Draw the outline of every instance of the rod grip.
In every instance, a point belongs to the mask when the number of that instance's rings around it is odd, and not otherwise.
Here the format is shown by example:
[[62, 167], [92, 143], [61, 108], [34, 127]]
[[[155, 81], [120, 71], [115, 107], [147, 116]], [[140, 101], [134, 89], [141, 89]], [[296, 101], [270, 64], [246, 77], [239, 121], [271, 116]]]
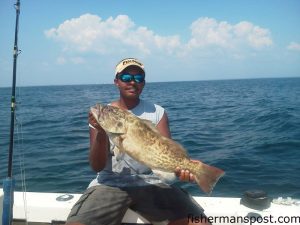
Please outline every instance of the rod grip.
[[2, 222], [2, 225], [10, 225], [12, 224], [13, 214], [14, 193], [15, 180], [11, 178], [7, 178], [3, 180], [3, 190], [4, 194], [3, 203]]

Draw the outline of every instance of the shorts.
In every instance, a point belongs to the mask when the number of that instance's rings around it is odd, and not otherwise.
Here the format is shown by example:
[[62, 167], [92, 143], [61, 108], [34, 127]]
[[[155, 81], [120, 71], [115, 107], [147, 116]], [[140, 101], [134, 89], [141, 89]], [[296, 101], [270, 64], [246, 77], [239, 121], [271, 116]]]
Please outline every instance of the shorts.
[[204, 211], [190, 195], [183, 190], [177, 187], [160, 184], [161, 185], [154, 185], [135, 187], [130, 187], [122, 188], [99, 185], [88, 188], [73, 207], [67, 219], [67, 224], [73, 222], [78, 222], [87, 225], [114, 225], [121, 224], [123, 218], [128, 208], [129, 208], [138, 213], [153, 224], [157, 223], [173, 221], [179, 219], [188, 218], [188, 215], [194, 215], [205, 216], [203, 212]]

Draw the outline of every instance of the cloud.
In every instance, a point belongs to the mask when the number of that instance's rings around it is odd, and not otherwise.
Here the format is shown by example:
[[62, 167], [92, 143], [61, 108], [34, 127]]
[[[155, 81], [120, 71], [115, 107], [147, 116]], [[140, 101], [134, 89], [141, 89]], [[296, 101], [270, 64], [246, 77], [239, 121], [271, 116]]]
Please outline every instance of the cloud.
[[249, 22], [245, 21], [239, 22], [238, 24], [232, 25], [225, 21], [218, 22], [218, 21], [212, 18], [206, 18], [200, 18], [193, 22], [190, 27], [192, 36], [190, 40], [187, 44], [188, 48], [201, 48], [211, 46], [215, 46], [228, 49], [233, 49], [240, 48], [244, 45], [251, 47], [255, 49], [259, 49], [270, 46], [273, 44], [272, 40], [270, 36], [270, 32], [266, 29], [256, 26]]
[[44, 32], [47, 37], [63, 43], [65, 51], [94, 52], [102, 54], [111, 53], [117, 51], [122, 51], [132, 49], [139, 51], [145, 54], [149, 54], [154, 49], [165, 50], [169, 52], [180, 45], [179, 36], [172, 36], [166, 37], [160, 36], [145, 27], [137, 27], [133, 21], [126, 15], [120, 15], [115, 18], [110, 17], [106, 20], [102, 20], [98, 15], [84, 14], [82, 16], [65, 21], [56, 28], [52, 28]]
[[299, 51], [300, 51], [300, 43], [295, 42], [291, 42], [287, 47], [288, 50]]
[[181, 42], [179, 35], [162, 36], [143, 26], [138, 26], [126, 15], [119, 15], [115, 18], [111, 17], [105, 20], [96, 15], [88, 14], [84, 14], [77, 18], [73, 18], [65, 21], [56, 28], [52, 28], [44, 32], [47, 37], [56, 41], [63, 45], [63, 51], [85, 53], [110, 54], [126, 52], [148, 55], [158, 53], [179, 56], [185, 55], [205, 49], [209, 52], [211, 48], [215, 48], [232, 52], [232, 55], [240, 57], [240, 51], [259, 50], [271, 46], [273, 43], [269, 30], [255, 25], [247, 21], [243, 21], [236, 24], [231, 24], [225, 21], [218, 21], [213, 18], [200, 18], [193, 22], [190, 27], [190, 39], [185, 43]]

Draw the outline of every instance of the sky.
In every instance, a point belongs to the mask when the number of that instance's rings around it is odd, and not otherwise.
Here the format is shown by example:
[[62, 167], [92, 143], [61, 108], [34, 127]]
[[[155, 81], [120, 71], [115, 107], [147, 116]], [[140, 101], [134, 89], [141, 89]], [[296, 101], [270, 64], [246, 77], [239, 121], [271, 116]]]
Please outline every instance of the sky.
[[[300, 0], [185, 0], [108, 0], [21, 0], [21, 11], [19, 21], [19, 27], [18, 46], [21, 51], [18, 57], [17, 66], [17, 86], [99, 84], [113, 83], [115, 65], [122, 59], [128, 57], [134, 57], [140, 59], [145, 65], [147, 82], [235, 79], [291, 77], [300, 77]], [[13, 52], [15, 21], [16, 16], [14, 6], [15, 0], [0, 0], [0, 87], [11, 87], [13, 70]]]

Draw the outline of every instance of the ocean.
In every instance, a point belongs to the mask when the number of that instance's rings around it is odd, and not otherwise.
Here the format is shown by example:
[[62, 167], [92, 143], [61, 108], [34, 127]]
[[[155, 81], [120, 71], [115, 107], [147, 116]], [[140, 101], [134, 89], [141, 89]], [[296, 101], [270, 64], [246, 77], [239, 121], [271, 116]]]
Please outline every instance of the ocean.
[[[210, 196], [240, 197], [244, 191], [256, 189], [263, 190], [273, 197], [285, 197], [300, 198], [300, 78], [262, 79], [176, 82], [147, 83], [141, 98], [160, 104], [165, 108], [169, 117], [172, 138], [182, 144], [187, 150], [191, 157], [223, 169], [227, 173], [219, 181]], [[16, 180], [16, 190], [21, 190], [23, 181], [20, 174], [24, 174], [27, 191], [48, 192], [71, 192], [81, 193], [96, 175], [90, 168], [88, 162], [89, 140], [89, 130], [87, 120], [89, 107], [99, 102], [107, 103], [118, 98], [118, 91], [112, 83], [105, 85], [80, 85], [21, 87], [17, 88], [17, 112], [15, 134], [14, 162], [13, 173]], [[10, 88], [0, 88], [0, 178], [4, 179], [7, 175], [7, 169], [10, 116]], [[184, 183], [177, 183], [193, 195], [204, 196], [196, 184]]]

